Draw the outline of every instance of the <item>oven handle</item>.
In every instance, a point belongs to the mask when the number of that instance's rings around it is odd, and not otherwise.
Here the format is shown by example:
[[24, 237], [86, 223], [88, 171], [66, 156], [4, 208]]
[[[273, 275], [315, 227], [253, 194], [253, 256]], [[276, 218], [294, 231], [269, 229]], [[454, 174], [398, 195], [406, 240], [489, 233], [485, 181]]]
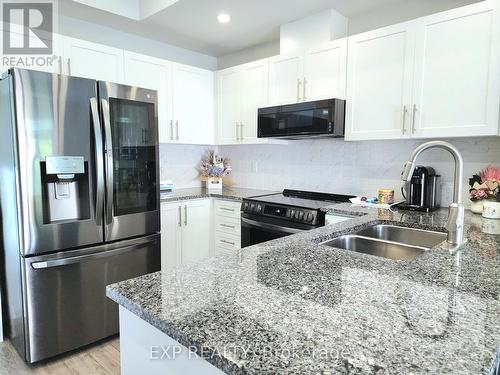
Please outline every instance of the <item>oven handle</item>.
[[299, 229], [295, 228], [285, 227], [278, 225], [266, 223], [262, 223], [257, 221], [242, 217], [241, 220], [244, 223], [248, 224], [252, 226], [261, 228], [274, 230], [280, 232], [292, 234], [299, 233], [300, 233], [306, 230], [304, 229]]

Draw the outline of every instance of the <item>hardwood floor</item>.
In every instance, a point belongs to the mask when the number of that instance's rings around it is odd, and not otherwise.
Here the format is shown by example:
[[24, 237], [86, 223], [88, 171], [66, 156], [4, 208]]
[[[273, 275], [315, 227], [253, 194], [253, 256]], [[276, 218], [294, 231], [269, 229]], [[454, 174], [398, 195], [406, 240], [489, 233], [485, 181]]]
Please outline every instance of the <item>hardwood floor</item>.
[[9, 341], [0, 342], [0, 375], [23, 375], [27, 374], [48, 375], [112, 375], [120, 373], [119, 338], [112, 338], [66, 354], [30, 366], [21, 359]]

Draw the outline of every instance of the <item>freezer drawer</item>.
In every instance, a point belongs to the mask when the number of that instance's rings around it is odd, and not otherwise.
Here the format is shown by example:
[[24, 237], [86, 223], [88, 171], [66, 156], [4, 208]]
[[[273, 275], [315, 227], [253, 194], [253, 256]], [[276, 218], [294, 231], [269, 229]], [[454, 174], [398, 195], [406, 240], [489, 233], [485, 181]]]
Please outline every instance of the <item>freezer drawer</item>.
[[25, 300], [27, 315], [25, 322], [27, 341], [26, 346], [27, 362], [35, 362], [118, 333], [118, 306], [106, 297], [105, 288], [109, 284], [160, 270], [160, 239], [159, 234], [149, 236], [75, 251], [23, 259], [26, 283]]

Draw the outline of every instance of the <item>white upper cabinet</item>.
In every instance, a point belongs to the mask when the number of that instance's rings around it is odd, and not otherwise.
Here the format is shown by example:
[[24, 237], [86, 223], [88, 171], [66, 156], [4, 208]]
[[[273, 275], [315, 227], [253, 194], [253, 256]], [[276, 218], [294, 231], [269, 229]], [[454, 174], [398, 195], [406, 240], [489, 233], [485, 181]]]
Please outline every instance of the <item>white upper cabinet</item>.
[[68, 75], [106, 81], [120, 83], [124, 83], [124, 50], [108, 46], [68, 37], [64, 37], [64, 59], [63, 72]]
[[294, 54], [287, 54], [271, 57], [269, 61], [269, 89], [271, 105], [290, 104], [299, 102], [335, 98], [345, 99], [346, 66], [347, 56], [347, 38], [341, 38], [312, 49]]
[[302, 101], [303, 85], [302, 87], [303, 73], [303, 66], [304, 60], [303, 55], [285, 54], [287, 55], [280, 55], [269, 58], [269, 86], [270, 104], [275, 105], [296, 103]]
[[223, 144], [232, 144], [239, 143], [240, 137], [240, 131], [241, 111], [240, 107], [241, 83], [241, 78], [242, 74], [240, 69], [235, 68], [231, 68], [217, 72], [217, 109], [218, 143]]
[[303, 100], [306, 101], [335, 98], [345, 99], [346, 84], [347, 54], [347, 38], [342, 38], [328, 43], [325, 45], [306, 52], [304, 61]]
[[414, 40], [414, 28], [412, 23], [404, 23], [349, 37], [346, 114], [346, 139], [350, 140], [367, 139], [386, 139], [407, 137], [409, 133], [408, 128], [409, 106], [411, 102]]
[[240, 140], [244, 143], [259, 143], [266, 142], [266, 140], [257, 138], [257, 132], [258, 108], [266, 107], [269, 103], [269, 92], [268, 88], [269, 82], [268, 59], [263, 59], [242, 66], [241, 93], [240, 103], [241, 109]]
[[405, 23], [349, 37], [346, 127], [346, 140], [383, 139], [412, 137], [423, 138], [495, 135], [499, 132], [500, 64], [500, 21], [499, 10], [494, 1], [489, 0], [421, 18]]
[[173, 139], [172, 126], [170, 126], [172, 119], [172, 109], [171, 92], [169, 89], [171, 86], [171, 63], [168, 61], [127, 51], [124, 52], [124, 61], [125, 81], [127, 85], [135, 86], [152, 89], [157, 91], [158, 107], [158, 116], [159, 138], [160, 143], [165, 143]]
[[257, 139], [257, 116], [258, 108], [268, 106], [268, 59], [264, 59], [217, 72], [217, 106], [218, 142], [220, 144], [259, 143], [265, 142], [267, 140]]
[[211, 71], [181, 64], [173, 63], [172, 68], [172, 97], [173, 125], [175, 132], [174, 140], [179, 143], [198, 144], [213, 144], [215, 135], [214, 122], [214, 73]]
[[421, 18], [416, 21], [416, 66], [414, 79], [415, 83], [413, 101], [415, 108], [413, 130], [415, 137], [440, 137], [486, 135], [498, 134], [499, 89], [500, 79], [500, 62], [499, 9], [494, 9], [491, 2], [487, 1]]

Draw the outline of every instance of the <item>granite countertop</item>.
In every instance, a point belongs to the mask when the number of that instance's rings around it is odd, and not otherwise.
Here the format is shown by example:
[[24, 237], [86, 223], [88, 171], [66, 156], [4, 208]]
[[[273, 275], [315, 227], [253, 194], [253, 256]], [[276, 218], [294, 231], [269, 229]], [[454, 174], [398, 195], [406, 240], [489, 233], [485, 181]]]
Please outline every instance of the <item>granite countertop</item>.
[[193, 199], [197, 199], [211, 197], [219, 198], [229, 200], [240, 201], [245, 198], [271, 194], [276, 193], [275, 191], [230, 187], [225, 187], [221, 190], [214, 189], [210, 190], [202, 187], [196, 187], [194, 188], [174, 189], [173, 195], [165, 196], [160, 195], [160, 202], [166, 202]]
[[203, 353], [206, 360], [229, 374], [493, 374], [493, 361], [500, 344], [500, 235], [487, 233], [500, 233], [500, 221], [486, 220], [467, 211], [465, 223], [466, 243], [452, 252], [443, 245], [439, 245], [411, 261], [397, 261], [319, 245], [322, 241], [381, 222], [442, 231], [447, 217], [447, 209], [426, 214], [359, 208], [352, 208], [347, 203], [324, 208], [329, 212], [355, 215], [353, 220], [331, 225], [238, 250], [231, 254], [222, 254], [199, 263], [180, 267], [168, 272], [158, 272], [109, 286], [106, 293], [110, 298], [184, 345]]

